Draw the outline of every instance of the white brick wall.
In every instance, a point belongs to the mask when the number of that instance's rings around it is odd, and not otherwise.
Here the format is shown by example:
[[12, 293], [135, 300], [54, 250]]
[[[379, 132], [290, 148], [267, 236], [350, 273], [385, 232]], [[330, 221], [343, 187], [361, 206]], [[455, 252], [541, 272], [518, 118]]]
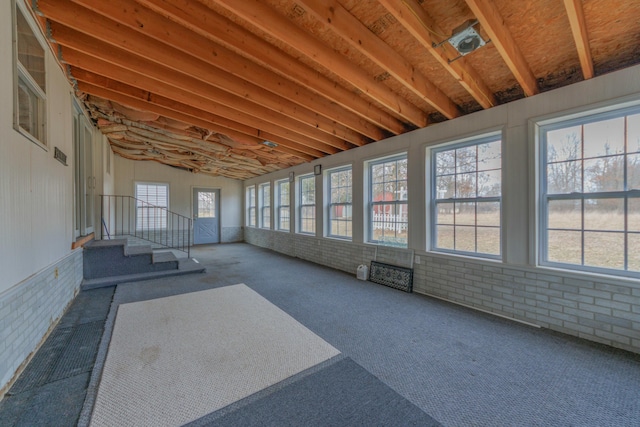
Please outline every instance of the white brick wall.
[[[635, 352], [640, 354], [640, 286], [633, 280], [614, 279], [548, 269], [510, 266], [499, 262], [485, 261], [430, 253], [416, 252], [421, 262], [414, 265], [414, 292], [435, 296], [443, 299], [579, 337]], [[375, 246], [360, 244], [335, 239], [321, 238], [246, 227], [244, 235], [246, 242], [353, 274], [360, 264], [369, 264], [375, 253]], [[394, 260], [407, 260], [407, 250], [384, 247], [378, 247], [378, 260], [402, 265]]]
[[82, 262], [82, 248], [72, 252], [64, 258], [37, 273], [0, 295], [0, 391], [7, 385], [21, 365], [37, 347], [51, 326], [57, 322], [78, 291], [82, 280], [83, 269]]

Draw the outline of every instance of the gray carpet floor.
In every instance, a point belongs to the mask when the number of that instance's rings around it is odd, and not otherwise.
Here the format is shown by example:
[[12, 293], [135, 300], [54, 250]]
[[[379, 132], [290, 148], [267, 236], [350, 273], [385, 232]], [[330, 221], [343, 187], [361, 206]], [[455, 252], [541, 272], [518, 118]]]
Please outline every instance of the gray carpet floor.
[[[375, 399], [406, 409], [400, 412], [410, 415], [405, 419], [376, 415], [377, 425], [410, 425], [415, 414], [418, 425], [473, 426], [640, 426], [640, 356], [570, 337], [534, 328], [430, 298], [356, 280], [354, 276], [244, 244], [196, 247], [191, 254], [207, 268], [206, 274], [163, 279], [117, 286], [113, 305], [243, 283], [250, 287], [339, 350], [345, 358], [226, 412], [203, 417], [201, 425], [302, 425], [343, 425], [369, 425], [357, 416], [346, 400], [344, 408], [330, 401], [335, 393], [322, 394], [319, 385], [337, 382], [328, 379], [351, 375], [366, 389], [375, 390]], [[100, 309], [106, 332], [99, 347], [90, 378], [87, 370], [77, 369], [72, 376], [58, 379], [50, 375], [35, 382], [39, 386], [13, 393], [0, 402], [0, 425], [72, 425], [84, 423], [94, 395], [112, 320]], [[317, 416], [309, 418], [294, 409], [286, 419], [265, 418], [269, 408], [280, 407], [290, 400], [296, 395]], [[105, 299], [105, 289], [81, 292], [73, 307]], [[335, 405], [336, 419], [322, 418], [327, 408], [311, 406], [314, 394], [329, 406]], [[64, 351], [70, 341], [58, 345], [61, 359], [72, 353]], [[67, 327], [78, 328], [81, 324], [76, 316]], [[70, 410], [60, 410], [61, 399]], [[94, 330], [80, 333], [102, 334]], [[29, 366], [23, 375], [29, 375]]]

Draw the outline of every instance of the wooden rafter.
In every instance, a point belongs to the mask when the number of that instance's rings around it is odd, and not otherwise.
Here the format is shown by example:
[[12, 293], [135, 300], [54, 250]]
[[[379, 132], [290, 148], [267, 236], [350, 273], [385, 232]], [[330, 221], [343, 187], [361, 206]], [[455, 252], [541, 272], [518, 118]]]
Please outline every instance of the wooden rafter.
[[[194, 93], [204, 93], [215, 94], [212, 99], [234, 108], [242, 108], [244, 112], [266, 118], [275, 123], [313, 139], [343, 150], [349, 149], [353, 146], [337, 135], [336, 128], [309, 110], [296, 106], [290, 101], [282, 97], [276, 96], [251, 83], [218, 69], [212, 69], [210, 64], [138, 33], [115, 22], [79, 6], [60, 6], [61, 0], [42, 0], [38, 4], [49, 20], [57, 22], [79, 32], [76, 37], [85, 40], [86, 53], [104, 57], [104, 52], [91, 43], [109, 44], [112, 48], [128, 51], [133, 57], [129, 63], [122, 63], [122, 54], [118, 59], [123, 67], [137, 67], [140, 73], [154, 74], [172, 84], [180, 88], [188, 80]], [[76, 46], [81, 42], [67, 38], [67, 45]], [[139, 64], [144, 61], [151, 61], [144, 68], [140, 68]], [[96, 42], [86, 43], [87, 37], [91, 37]], [[63, 44], [56, 34], [53, 34], [57, 41]]]
[[578, 53], [584, 78], [589, 79], [594, 76], [594, 67], [591, 55], [589, 40], [584, 15], [582, 4], [581, 0], [564, 0], [565, 7]]
[[[139, 3], [209, 39], [242, 51], [255, 61], [263, 64], [289, 79], [326, 97], [336, 104], [356, 114], [367, 121], [376, 128], [380, 127], [394, 134], [404, 133], [406, 129], [403, 123], [359, 96], [337, 85], [324, 75], [303, 64], [281, 50], [238, 25], [219, 15], [201, 3], [191, 0], [135, 0]], [[375, 135], [376, 129], [369, 132], [361, 132], [377, 140], [383, 139], [386, 135]]]
[[515, 42], [511, 34], [497, 8], [492, 0], [465, 0], [467, 4], [479, 21], [486, 32], [489, 34], [491, 41], [495, 46], [527, 96], [531, 96], [539, 92], [537, 85], [536, 79], [525, 59], [521, 51]]
[[348, 59], [299, 28], [286, 18], [260, 0], [207, 0], [219, 5], [256, 26], [271, 36], [285, 43], [318, 64], [333, 71], [349, 82], [367, 96], [383, 105], [394, 113], [417, 126], [423, 127], [428, 124], [426, 114], [415, 106], [383, 84], [374, 80], [366, 71], [351, 63]]
[[297, 0], [299, 4], [314, 16], [327, 28], [331, 29], [354, 48], [382, 68], [408, 89], [432, 106], [446, 117], [450, 119], [457, 117], [461, 114], [454, 102], [421, 73], [407, 60], [400, 55], [392, 48], [375, 35], [360, 21], [346, 10], [335, 0]]
[[443, 44], [438, 48], [433, 47], [442, 41], [433, 34], [444, 34], [443, 30], [416, 0], [378, 0], [396, 19], [440, 64], [446, 70], [466, 89], [483, 108], [491, 108], [497, 104], [495, 97], [482, 78], [462, 57], [450, 63], [450, 60], [459, 56], [458, 52], [448, 43]]

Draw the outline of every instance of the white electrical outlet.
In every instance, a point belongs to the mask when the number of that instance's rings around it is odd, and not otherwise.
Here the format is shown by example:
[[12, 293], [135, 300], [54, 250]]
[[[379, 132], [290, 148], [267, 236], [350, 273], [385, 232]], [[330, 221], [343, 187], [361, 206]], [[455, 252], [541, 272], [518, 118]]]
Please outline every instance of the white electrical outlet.
[[419, 255], [415, 255], [414, 263], [416, 264], [420, 264], [421, 263], [420, 258], [420, 256]]

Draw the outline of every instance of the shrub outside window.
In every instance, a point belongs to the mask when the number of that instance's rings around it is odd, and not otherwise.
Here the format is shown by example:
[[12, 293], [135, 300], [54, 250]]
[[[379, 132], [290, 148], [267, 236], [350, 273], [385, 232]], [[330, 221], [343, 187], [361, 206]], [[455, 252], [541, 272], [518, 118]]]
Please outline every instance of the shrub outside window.
[[408, 243], [408, 187], [407, 156], [405, 155], [369, 162], [370, 191], [369, 198], [369, 242], [388, 246], [407, 247]]
[[540, 126], [541, 169], [540, 180], [541, 207], [540, 263], [544, 264], [597, 272], [636, 276], [640, 274], [640, 108], [621, 110]]
[[502, 181], [501, 166], [501, 140], [499, 136], [491, 136], [459, 144], [433, 149], [432, 164], [432, 246], [434, 250], [495, 258], [499, 258], [501, 254], [501, 185]]
[[281, 180], [276, 182], [277, 194], [278, 206], [277, 204], [278, 225], [277, 229], [281, 231], [290, 231], [290, 183], [288, 179], [286, 180]]
[[315, 188], [315, 175], [307, 175], [299, 178], [299, 202], [299, 232], [305, 234], [315, 234], [316, 230], [316, 211]]
[[332, 170], [328, 172], [329, 212], [329, 228], [327, 235], [331, 237], [344, 238], [350, 239], [352, 236], [352, 169], [350, 165], [349, 167]]

